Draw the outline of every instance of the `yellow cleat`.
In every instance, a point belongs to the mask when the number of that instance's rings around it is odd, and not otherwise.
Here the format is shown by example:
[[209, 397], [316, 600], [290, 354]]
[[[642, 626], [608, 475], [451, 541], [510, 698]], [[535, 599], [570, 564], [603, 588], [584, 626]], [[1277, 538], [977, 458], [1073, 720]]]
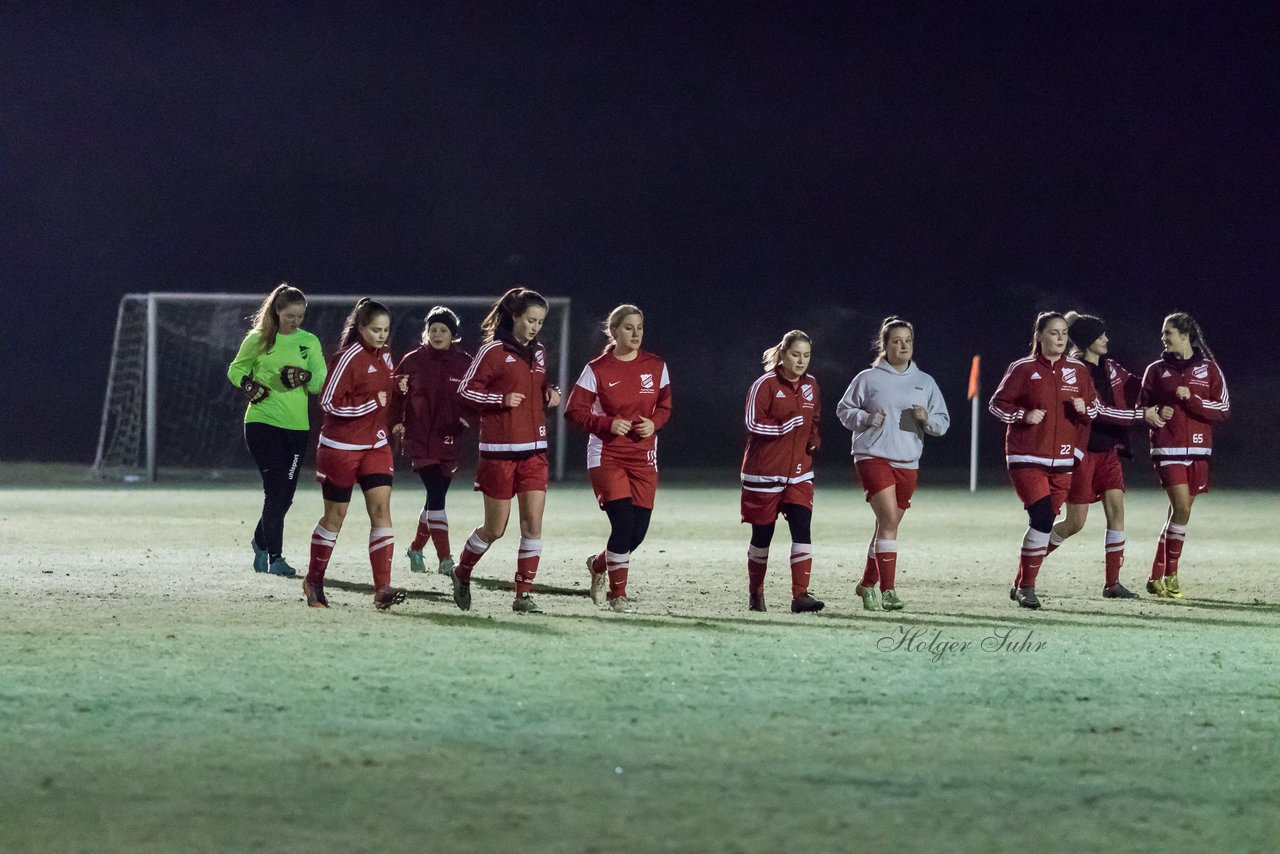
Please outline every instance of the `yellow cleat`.
[[1147, 592], [1159, 598], [1171, 598], [1166, 586], [1164, 577], [1160, 579], [1148, 579], [1146, 586]]
[[1181, 592], [1177, 573], [1165, 576], [1164, 583], [1166, 594], [1171, 598], [1184, 598]]

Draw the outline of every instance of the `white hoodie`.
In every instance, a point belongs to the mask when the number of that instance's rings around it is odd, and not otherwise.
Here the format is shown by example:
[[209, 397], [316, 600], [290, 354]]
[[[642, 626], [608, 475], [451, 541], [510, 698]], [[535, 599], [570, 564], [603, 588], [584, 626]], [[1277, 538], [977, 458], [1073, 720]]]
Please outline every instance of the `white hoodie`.
[[[945, 402], [933, 378], [920, 370], [913, 361], [901, 372], [883, 361], [856, 375], [838, 404], [837, 413], [839, 420], [853, 432], [852, 451], [855, 461], [873, 458], [886, 459], [896, 468], [917, 469], [922, 452], [924, 435], [941, 436], [947, 431], [950, 421]], [[928, 414], [927, 423], [922, 426], [915, 418], [912, 407], [916, 405], [924, 407]], [[880, 427], [869, 427], [869, 421], [876, 411], [885, 412], [885, 418]]]

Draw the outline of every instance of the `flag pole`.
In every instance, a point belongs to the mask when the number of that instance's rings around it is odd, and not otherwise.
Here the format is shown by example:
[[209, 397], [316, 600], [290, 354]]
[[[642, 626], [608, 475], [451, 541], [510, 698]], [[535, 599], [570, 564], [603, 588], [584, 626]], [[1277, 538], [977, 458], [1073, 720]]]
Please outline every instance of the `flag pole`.
[[971, 493], [976, 492], [977, 480], [978, 434], [979, 425], [978, 410], [978, 402], [980, 367], [980, 355], [974, 355], [972, 363], [968, 391], [968, 396], [971, 402], [971, 434], [969, 488]]

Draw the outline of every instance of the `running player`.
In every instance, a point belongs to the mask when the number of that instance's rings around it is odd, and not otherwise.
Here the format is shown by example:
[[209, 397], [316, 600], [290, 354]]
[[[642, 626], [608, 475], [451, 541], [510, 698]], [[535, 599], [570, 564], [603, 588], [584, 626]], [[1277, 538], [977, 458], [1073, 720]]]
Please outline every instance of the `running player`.
[[1087, 365], [1064, 355], [1069, 341], [1065, 318], [1057, 312], [1041, 312], [1036, 318], [1030, 356], [1011, 363], [989, 403], [990, 412], [1007, 424], [1005, 447], [1010, 479], [1028, 514], [1029, 526], [1023, 537], [1018, 570], [1009, 598], [1025, 608], [1040, 608], [1034, 584], [1045, 556], [1054, 521], [1070, 487], [1072, 470], [1078, 458], [1077, 443], [1083, 425], [1096, 415], [1098, 404]]
[[310, 566], [302, 587], [309, 607], [328, 608], [323, 586], [327, 565], [348, 510], [354, 486], [360, 484], [370, 520], [369, 555], [372, 570], [375, 606], [382, 611], [405, 600], [406, 590], [390, 586], [394, 540], [390, 508], [394, 464], [387, 434], [388, 411], [393, 391], [393, 365], [386, 343], [390, 333], [391, 314], [382, 304], [367, 298], [359, 300], [345, 323], [339, 347], [329, 362], [329, 374], [319, 400], [324, 416], [316, 458], [316, 478], [321, 484], [325, 511], [313, 533]]
[[460, 323], [457, 314], [445, 306], [435, 306], [426, 314], [420, 346], [403, 357], [396, 370], [397, 391], [392, 434], [402, 438], [402, 449], [409, 457], [426, 490], [426, 502], [420, 515], [416, 533], [407, 553], [411, 571], [421, 573], [426, 571], [423, 549], [429, 538], [434, 545], [440, 574], [449, 575], [455, 563], [451, 550], [446, 509], [446, 496], [460, 459], [462, 434], [470, 426], [465, 417], [462, 399], [457, 394], [457, 387], [470, 365], [471, 355], [457, 346]]
[[811, 527], [813, 503], [813, 456], [820, 447], [819, 426], [821, 408], [818, 382], [807, 370], [811, 359], [811, 338], [800, 330], [790, 330], [777, 345], [763, 351], [764, 374], [754, 382], [746, 397], [745, 416], [748, 438], [741, 471], [741, 520], [753, 527], [748, 551], [749, 611], [766, 612], [764, 586], [770, 545], [778, 516], [785, 515], [790, 530], [791, 609], [795, 613], [820, 611], [825, 604], [808, 593], [812, 560]]
[[1065, 316], [1071, 348], [1069, 355], [1087, 364], [1099, 402], [1097, 415], [1091, 424], [1085, 423], [1076, 447], [1084, 452], [1075, 465], [1067, 498], [1065, 516], [1051, 531], [1046, 557], [1070, 537], [1084, 528], [1091, 503], [1101, 501], [1106, 521], [1104, 548], [1105, 576], [1103, 594], [1105, 598], [1133, 599], [1139, 597], [1119, 583], [1125, 548], [1124, 517], [1125, 481], [1121, 458], [1131, 458], [1128, 430], [1142, 420], [1143, 410], [1137, 406], [1139, 379], [1109, 355], [1109, 337], [1103, 320], [1091, 315], [1068, 312]]
[[857, 475], [876, 520], [862, 580], [855, 588], [866, 610], [899, 610], [906, 607], [896, 590], [897, 531], [916, 487], [924, 435], [943, 436], [951, 423], [945, 402], [933, 378], [920, 370], [914, 361], [914, 326], [898, 316], [885, 317], [873, 344], [878, 354], [871, 368], [856, 375], [838, 405], [837, 414], [841, 422], [853, 432], [852, 450]]
[[1145, 370], [1138, 402], [1147, 409], [1152, 459], [1170, 502], [1166, 523], [1159, 538], [1147, 590], [1161, 598], [1183, 598], [1179, 578], [1179, 564], [1194, 497], [1209, 491], [1209, 461], [1213, 447], [1213, 423], [1225, 421], [1230, 415], [1229, 397], [1225, 380], [1197, 322], [1188, 312], [1174, 312], [1164, 319], [1161, 332], [1165, 352]]
[[505, 533], [513, 497], [518, 500], [520, 531], [513, 610], [519, 613], [537, 613], [541, 611], [530, 595], [541, 555], [541, 532], [548, 480], [546, 410], [560, 404], [560, 391], [547, 381], [546, 348], [536, 339], [549, 312], [546, 300], [534, 290], [520, 287], [511, 289], [494, 304], [481, 326], [487, 342], [478, 350], [457, 390], [468, 405], [480, 412], [479, 453], [475, 489], [483, 494], [485, 522], [471, 533], [451, 574], [454, 602], [462, 611], [471, 609], [470, 579], [475, 565], [494, 542]]
[[671, 394], [668, 370], [662, 359], [641, 349], [644, 332], [644, 315], [638, 307], [624, 303], [613, 310], [603, 325], [609, 342], [603, 353], [587, 364], [569, 395], [565, 411], [566, 420], [589, 434], [587, 454], [588, 475], [601, 508], [610, 521], [610, 533], [605, 549], [587, 558], [593, 601], [619, 611], [628, 611], [627, 579], [631, 554], [643, 542], [649, 526], [658, 482], [657, 435], [671, 415]]
[[299, 470], [309, 436], [308, 396], [320, 393], [327, 373], [320, 341], [301, 327], [307, 306], [303, 292], [283, 282], [267, 296], [253, 316], [251, 327], [227, 371], [229, 381], [245, 392], [248, 402], [244, 418], [244, 440], [261, 474], [265, 501], [252, 540], [254, 570], [291, 578], [297, 571], [282, 557], [284, 520], [295, 495]]

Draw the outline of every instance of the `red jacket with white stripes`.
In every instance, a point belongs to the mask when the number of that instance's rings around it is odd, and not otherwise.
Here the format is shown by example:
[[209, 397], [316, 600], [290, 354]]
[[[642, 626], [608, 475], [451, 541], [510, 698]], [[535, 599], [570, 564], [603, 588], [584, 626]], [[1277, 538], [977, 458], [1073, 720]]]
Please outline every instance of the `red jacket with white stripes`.
[[742, 487], [752, 491], [776, 492], [788, 485], [813, 480], [813, 454], [820, 447], [819, 428], [821, 408], [818, 381], [808, 372], [794, 382], [786, 379], [779, 368], [760, 376], [753, 384], [746, 398], [745, 417], [748, 439], [741, 470]]
[[[1208, 458], [1213, 451], [1213, 423], [1225, 421], [1230, 415], [1229, 396], [1224, 378], [1216, 362], [1195, 351], [1190, 359], [1183, 360], [1166, 352], [1161, 359], [1149, 365], [1144, 374], [1139, 400], [1140, 406], [1173, 407], [1174, 413], [1162, 428], [1150, 428], [1151, 457], [1157, 461], [1182, 461]], [[1179, 386], [1186, 386], [1191, 394], [1187, 400], [1179, 400], [1175, 392]]]
[[[482, 458], [503, 459], [524, 459], [547, 450], [547, 432], [545, 416], [545, 392], [548, 386], [545, 348], [539, 341], [522, 347], [504, 333], [500, 334], [479, 349], [458, 386], [458, 393], [469, 406], [480, 412], [479, 454]], [[522, 402], [512, 409], [503, 405], [504, 396], [513, 391], [524, 395]]]
[[1116, 360], [1103, 356], [1096, 365], [1087, 362], [1099, 402], [1098, 413], [1092, 424], [1082, 423], [1078, 446], [1090, 452], [1105, 453], [1117, 447], [1127, 459], [1131, 455], [1129, 451], [1129, 429], [1142, 420], [1142, 409], [1136, 404], [1141, 381]]
[[[571, 391], [563, 415], [568, 422], [588, 433], [587, 468], [596, 468], [605, 460], [626, 465], [645, 465], [656, 467], [657, 434], [669, 420], [672, 408], [669, 374], [664, 360], [641, 349], [631, 361], [618, 360], [610, 350], [588, 363]], [[656, 432], [642, 439], [634, 430], [622, 437], [611, 433], [612, 421], [618, 417], [635, 423], [641, 417], [652, 420]]]
[[457, 388], [472, 362], [472, 356], [455, 345], [439, 350], [425, 344], [403, 356], [395, 371], [397, 382], [401, 377], [408, 378], [408, 393], [400, 393], [398, 386], [392, 418], [393, 423], [404, 423], [403, 447], [417, 468], [431, 461], [449, 464], [456, 463], [461, 454], [461, 438], [466, 428], [463, 421], [467, 414], [465, 402], [457, 393]]
[[[359, 450], [380, 447], [387, 444], [387, 413], [393, 397], [393, 367], [388, 347], [374, 349], [360, 339], [332, 356], [328, 365], [328, 374], [319, 398], [319, 404], [324, 414], [319, 440], [319, 445], [349, 450]], [[385, 404], [379, 401], [378, 392], [385, 392]]]
[[[1098, 402], [1088, 365], [1073, 358], [1063, 356], [1053, 363], [1040, 354], [1012, 362], [989, 403], [989, 411], [1006, 424], [1006, 460], [1008, 466], [1036, 466], [1059, 471], [1070, 471], [1084, 452], [1078, 445], [1083, 426], [1092, 420], [1098, 412]], [[1038, 424], [1028, 424], [1022, 419], [1031, 410], [1043, 410], [1046, 414]], [[1081, 398], [1087, 407], [1083, 416], [1074, 409], [1073, 398]]]

